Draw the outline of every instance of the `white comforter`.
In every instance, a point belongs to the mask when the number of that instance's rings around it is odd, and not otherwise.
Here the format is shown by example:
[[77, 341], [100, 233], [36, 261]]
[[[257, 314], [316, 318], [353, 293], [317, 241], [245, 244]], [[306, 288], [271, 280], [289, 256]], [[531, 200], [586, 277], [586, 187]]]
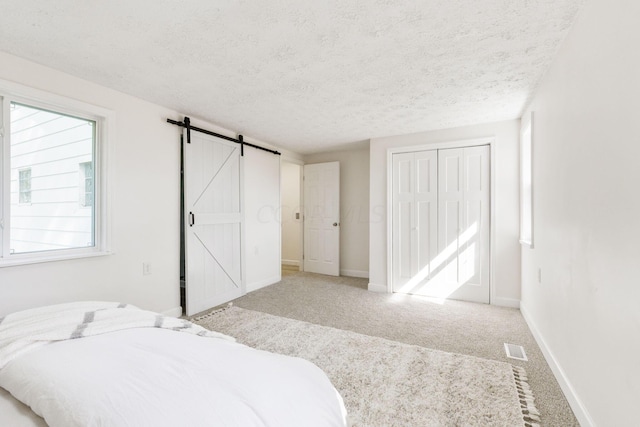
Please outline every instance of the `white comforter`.
[[[50, 340], [45, 344], [13, 345], [13, 351], [5, 351], [5, 357], [11, 357], [0, 370], [0, 386], [29, 406], [51, 426], [240, 426], [244, 427], [259, 426], [346, 426], [343, 401], [324, 373], [314, 365], [301, 359], [256, 350], [219, 336], [198, 336], [198, 327], [186, 334], [159, 327], [157, 318], [151, 327], [130, 327], [76, 339]], [[8, 331], [6, 317], [0, 324], [0, 342], [8, 345], [2, 334]], [[41, 327], [29, 322], [28, 330], [34, 331]], [[112, 324], [116, 317], [107, 316]], [[191, 329], [181, 322], [183, 330]], [[20, 338], [13, 328], [10, 333]], [[32, 343], [38, 340], [26, 339]]]
[[53, 342], [86, 337], [133, 328], [151, 327], [168, 329], [210, 337], [220, 338], [235, 341], [232, 337], [206, 329], [185, 320], [161, 315], [154, 312], [142, 310], [129, 304], [97, 301], [83, 301], [35, 308], [14, 313], [0, 319], [0, 368], [22, 353]]

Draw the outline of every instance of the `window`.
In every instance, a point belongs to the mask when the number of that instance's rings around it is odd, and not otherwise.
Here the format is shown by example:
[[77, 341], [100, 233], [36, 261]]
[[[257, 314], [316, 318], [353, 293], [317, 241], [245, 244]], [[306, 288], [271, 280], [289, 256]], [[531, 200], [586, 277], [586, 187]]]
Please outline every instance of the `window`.
[[99, 183], [103, 181], [104, 152], [101, 131], [106, 122], [106, 117], [79, 108], [69, 108], [63, 103], [61, 107], [48, 105], [22, 98], [0, 94], [4, 129], [2, 144], [0, 168], [2, 172], [0, 181], [1, 229], [0, 266], [92, 255], [106, 253], [106, 193]]
[[523, 125], [521, 130], [520, 153], [520, 241], [522, 244], [533, 248], [533, 148], [532, 144], [533, 136], [532, 132], [533, 124], [533, 114], [532, 112], [522, 118]]
[[89, 207], [93, 206], [94, 188], [93, 181], [94, 183], [93, 168], [93, 162], [85, 162], [79, 164], [79, 198], [80, 206], [85, 207]]
[[19, 204], [27, 204], [31, 203], [31, 168], [19, 170]]

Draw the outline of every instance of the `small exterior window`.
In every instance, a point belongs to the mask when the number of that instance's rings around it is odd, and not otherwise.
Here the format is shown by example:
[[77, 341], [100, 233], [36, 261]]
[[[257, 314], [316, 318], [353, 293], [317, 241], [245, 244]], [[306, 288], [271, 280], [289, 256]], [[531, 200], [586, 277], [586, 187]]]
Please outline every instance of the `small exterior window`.
[[79, 164], [79, 191], [80, 206], [85, 207], [89, 207], [93, 206], [94, 194], [94, 187], [93, 162], [85, 162]]
[[[92, 162], [82, 162], [81, 173], [84, 177], [80, 196], [69, 178], [73, 177], [78, 164], [77, 159], [93, 158], [95, 142], [94, 121], [46, 110], [33, 106], [12, 102], [10, 110], [10, 170], [16, 170], [19, 181], [19, 205], [10, 207], [10, 225], [9, 234], [10, 246], [14, 254], [39, 252], [93, 246], [94, 227], [93, 212], [78, 211], [78, 205], [93, 207], [93, 179]], [[38, 176], [37, 199], [32, 199], [32, 179]], [[87, 198], [87, 188], [90, 193]]]
[[9, 94], [0, 94], [0, 118], [6, 118], [4, 135], [0, 135], [0, 170], [7, 171], [0, 175], [0, 247], [0, 267], [11, 265], [99, 255], [109, 253], [108, 246], [106, 180], [106, 152], [103, 139], [108, 116], [110, 112], [74, 101], [44, 94], [37, 96], [43, 99], [56, 99], [49, 104], [45, 104]]
[[31, 204], [31, 168], [25, 169], [19, 170], [19, 204]]

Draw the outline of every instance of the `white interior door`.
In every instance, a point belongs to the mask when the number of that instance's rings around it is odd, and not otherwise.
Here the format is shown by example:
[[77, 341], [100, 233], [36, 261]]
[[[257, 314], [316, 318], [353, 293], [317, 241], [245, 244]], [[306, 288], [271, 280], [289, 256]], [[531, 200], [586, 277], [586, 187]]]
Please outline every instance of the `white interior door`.
[[238, 297], [244, 293], [242, 278], [242, 253], [241, 249], [242, 227], [241, 178], [240, 151], [237, 145], [209, 135], [191, 132], [190, 144], [184, 143], [185, 222], [186, 306], [186, 314], [191, 315]]
[[439, 212], [438, 250], [442, 257], [442, 265], [433, 291], [441, 296], [470, 301], [488, 303], [490, 298], [489, 281], [490, 197], [490, 183], [489, 146], [439, 150], [439, 196], [438, 200]]
[[339, 276], [340, 218], [339, 194], [340, 176], [339, 162], [331, 162], [318, 164], [304, 165], [304, 252], [304, 271], [336, 276]]
[[489, 280], [490, 198], [490, 146], [475, 147], [394, 154], [392, 164], [392, 290], [397, 292], [488, 303], [490, 296]]
[[432, 259], [437, 256], [437, 208], [438, 198], [437, 175], [437, 150], [397, 154], [393, 154], [393, 211], [392, 215], [393, 239], [393, 292], [414, 293], [431, 278]]

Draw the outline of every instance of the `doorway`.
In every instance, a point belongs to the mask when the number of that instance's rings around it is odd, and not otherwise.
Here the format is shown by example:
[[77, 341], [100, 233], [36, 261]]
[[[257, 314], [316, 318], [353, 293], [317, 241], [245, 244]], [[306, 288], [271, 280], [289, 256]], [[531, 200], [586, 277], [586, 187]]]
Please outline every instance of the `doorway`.
[[289, 272], [293, 272], [302, 270], [302, 243], [303, 239], [302, 224], [301, 199], [302, 189], [301, 183], [302, 179], [302, 165], [282, 159], [281, 164], [281, 239], [282, 243], [281, 252], [281, 262], [283, 273]]

